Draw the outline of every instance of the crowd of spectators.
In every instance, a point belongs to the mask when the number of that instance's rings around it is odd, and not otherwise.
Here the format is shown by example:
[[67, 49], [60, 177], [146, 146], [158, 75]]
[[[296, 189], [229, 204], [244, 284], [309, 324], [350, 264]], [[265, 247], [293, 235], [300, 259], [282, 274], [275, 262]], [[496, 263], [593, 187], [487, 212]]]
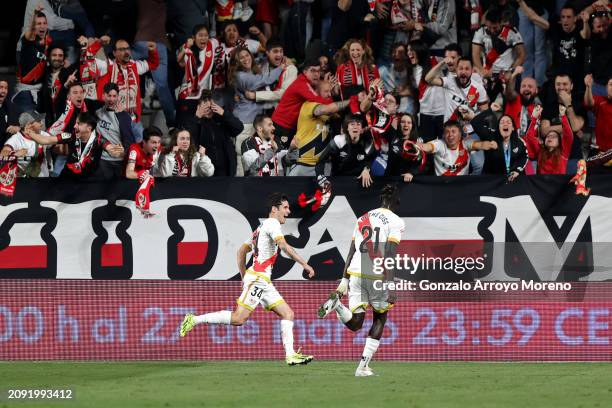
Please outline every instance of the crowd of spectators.
[[[366, 188], [376, 176], [401, 176], [406, 183], [422, 173], [443, 176], [494, 174], [513, 180], [526, 174], [574, 174], [581, 158], [601, 172], [612, 168], [612, 41], [608, 38], [612, 6], [608, 0], [291, 0], [28, 0], [16, 53], [17, 83], [11, 90], [7, 81], [0, 80], [0, 157], [18, 157], [18, 176], [87, 178], [105, 180], [124, 178], [142, 179], [145, 174], [162, 177], [259, 176], [354, 176]], [[151, 126], [147, 114], [156, 110], [163, 112], [164, 126]]]

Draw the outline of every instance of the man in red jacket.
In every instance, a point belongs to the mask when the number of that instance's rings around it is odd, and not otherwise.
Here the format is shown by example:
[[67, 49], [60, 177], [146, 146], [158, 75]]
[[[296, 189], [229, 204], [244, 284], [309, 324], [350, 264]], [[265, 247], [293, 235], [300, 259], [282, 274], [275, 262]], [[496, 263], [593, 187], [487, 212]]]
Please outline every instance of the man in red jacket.
[[301, 69], [302, 71], [297, 78], [287, 89], [281, 98], [277, 107], [272, 116], [275, 128], [275, 135], [280, 149], [288, 149], [291, 142], [296, 132], [298, 119], [301, 107], [304, 102], [315, 102], [323, 104], [330, 104], [334, 100], [330, 98], [324, 98], [318, 95], [315, 89], [320, 79], [320, 68], [318, 59], [307, 59], [304, 63]]

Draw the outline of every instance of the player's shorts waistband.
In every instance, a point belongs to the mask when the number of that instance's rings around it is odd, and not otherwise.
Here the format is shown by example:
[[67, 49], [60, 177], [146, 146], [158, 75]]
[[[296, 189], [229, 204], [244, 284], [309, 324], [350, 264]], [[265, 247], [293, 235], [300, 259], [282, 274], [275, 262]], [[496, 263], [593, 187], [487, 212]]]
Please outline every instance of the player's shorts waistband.
[[257, 276], [258, 277], [264, 280], [269, 283], [271, 283], [271, 279], [266, 274], [258, 272], [255, 272], [252, 268], [248, 268], [246, 271], [246, 273]]
[[367, 274], [361, 274], [363, 273], [347, 270], [348, 275], [367, 279], [374, 280], [382, 280], [385, 278], [381, 275]]

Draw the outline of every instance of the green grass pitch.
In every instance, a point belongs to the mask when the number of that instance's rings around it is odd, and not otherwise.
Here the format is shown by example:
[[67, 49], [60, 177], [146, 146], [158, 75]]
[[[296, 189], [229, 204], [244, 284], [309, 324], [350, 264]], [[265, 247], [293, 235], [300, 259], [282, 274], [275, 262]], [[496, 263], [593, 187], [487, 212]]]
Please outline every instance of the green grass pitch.
[[[354, 378], [355, 362], [313, 362], [307, 366], [288, 367], [279, 361], [224, 362], [0, 362], [0, 407], [127, 407], [350, 407], [496, 407], [528, 408], [549, 407], [610, 407], [612, 403], [612, 364], [600, 363], [403, 363], [374, 361], [371, 365], [378, 376], [365, 378]], [[75, 392], [73, 401], [12, 402], [6, 399], [8, 388], [71, 388]]]

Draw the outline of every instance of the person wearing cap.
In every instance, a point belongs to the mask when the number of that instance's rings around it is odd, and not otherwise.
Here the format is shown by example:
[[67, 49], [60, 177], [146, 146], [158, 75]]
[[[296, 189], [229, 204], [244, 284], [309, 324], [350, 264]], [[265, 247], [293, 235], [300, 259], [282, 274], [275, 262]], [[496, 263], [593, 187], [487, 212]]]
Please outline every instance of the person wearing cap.
[[320, 67], [318, 59], [311, 58], [306, 60], [302, 66], [301, 72], [296, 79], [287, 89], [281, 98], [277, 107], [272, 115], [272, 119], [276, 130], [275, 135], [278, 143], [281, 149], [288, 149], [292, 139], [296, 133], [298, 119], [301, 107], [304, 102], [316, 102], [322, 104], [330, 104], [334, 100], [330, 98], [324, 98], [317, 94], [315, 90], [320, 79]]
[[92, 113], [86, 112], [80, 112], [76, 120], [75, 133], [62, 133], [57, 136], [53, 136], [34, 128], [26, 129], [26, 136], [43, 146], [47, 145], [64, 144], [68, 146], [67, 162], [60, 175], [61, 177], [74, 178], [86, 178], [91, 176], [95, 173], [100, 161], [102, 151], [106, 151], [114, 157], [123, 157], [124, 151], [123, 146], [112, 144], [104, 139], [101, 135], [96, 133], [97, 119]]
[[28, 135], [32, 132], [38, 133], [47, 136], [51, 136], [44, 130], [44, 115], [35, 111], [28, 111], [22, 113], [19, 117], [19, 123], [20, 131], [11, 136], [5, 143], [0, 152], [0, 157], [7, 157], [13, 155], [18, 157], [18, 177], [48, 177], [52, 167], [52, 162], [48, 156], [46, 147], [40, 145]]

